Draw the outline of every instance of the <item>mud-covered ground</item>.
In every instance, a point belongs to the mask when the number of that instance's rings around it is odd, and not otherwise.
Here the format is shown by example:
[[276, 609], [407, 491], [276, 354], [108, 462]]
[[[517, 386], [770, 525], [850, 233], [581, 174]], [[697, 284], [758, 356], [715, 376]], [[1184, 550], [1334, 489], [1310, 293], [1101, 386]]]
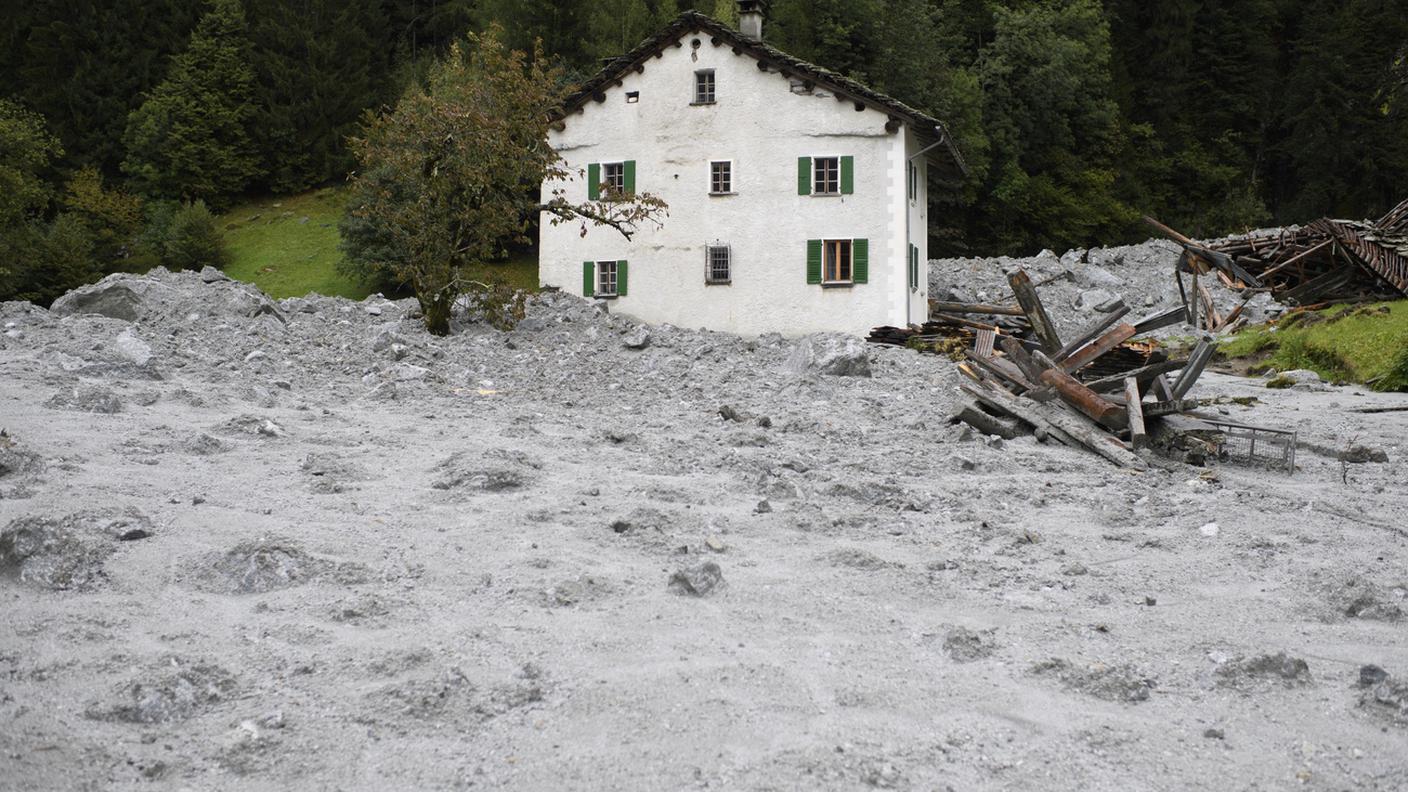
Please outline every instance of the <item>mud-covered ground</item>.
[[[1408, 787], [1408, 464], [1408, 412], [1358, 413], [1357, 408], [1408, 405], [1408, 397], [1320, 385], [1273, 392], [1257, 381], [1208, 374], [1193, 395], [1258, 398], [1212, 406], [1236, 420], [1299, 429], [1303, 442], [1296, 474], [1164, 463], [1130, 474], [1076, 449], [972, 436], [947, 422], [958, 378], [949, 360], [837, 338], [759, 339], [637, 325], [570, 296], [545, 294], [509, 334], [468, 320], [448, 339], [424, 335], [403, 303], [313, 298], [272, 303], [247, 287], [189, 274], [115, 280], [43, 310], [10, 302], [0, 312], [0, 789], [577, 789], [1401, 790]], [[1351, 445], [1382, 461], [1342, 462], [1333, 457]]]

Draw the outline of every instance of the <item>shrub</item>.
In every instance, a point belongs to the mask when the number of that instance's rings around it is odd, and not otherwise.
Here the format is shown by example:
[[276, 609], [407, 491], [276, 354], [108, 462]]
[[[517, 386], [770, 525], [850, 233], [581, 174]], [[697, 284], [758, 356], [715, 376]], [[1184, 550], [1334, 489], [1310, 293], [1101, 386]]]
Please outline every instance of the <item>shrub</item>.
[[171, 269], [198, 269], [207, 265], [220, 269], [224, 268], [228, 262], [228, 254], [224, 246], [223, 236], [217, 225], [215, 217], [203, 201], [198, 200], [193, 203], [183, 205], [171, 214], [169, 222], [161, 235], [161, 263]]
[[1401, 392], [1408, 392], [1408, 346], [1404, 346], [1398, 350], [1389, 366], [1387, 372], [1373, 382], [1373, 389], [1382, 392], [1396, 391]]

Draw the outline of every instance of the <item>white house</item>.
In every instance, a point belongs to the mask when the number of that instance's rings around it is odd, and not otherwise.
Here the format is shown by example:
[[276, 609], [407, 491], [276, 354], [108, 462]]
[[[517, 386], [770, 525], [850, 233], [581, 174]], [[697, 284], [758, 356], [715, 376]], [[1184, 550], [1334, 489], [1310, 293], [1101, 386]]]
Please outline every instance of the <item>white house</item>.
[[941, 122], [854, 81], [792, 57], [764, 43], [759, 2], [743, 0], [739, 31], [696, 12], [686, 13], [631, 52], [612, 61], [570, 98], [549, 139], [571, 168], [587, 170], [587, 180], [544, 183], [544, 200], [563, 187], [572, 202], [609, 195], [612, 190], [649, 192], [666, 200], [669, 214], [661, 228], [645, 226], [629, 241], [610, 228], [593, 228], [583, 237], [580, 224], [541, 224], [540, 277], [542, 284], [613, 301], [612, 310], [650, 322], [752, 334], [774, 331], [791, 336], [820, 331], [863, 333], [878, 325], [903, 325], [927, 319], [928, 186], [962, 175], [964, 164]]

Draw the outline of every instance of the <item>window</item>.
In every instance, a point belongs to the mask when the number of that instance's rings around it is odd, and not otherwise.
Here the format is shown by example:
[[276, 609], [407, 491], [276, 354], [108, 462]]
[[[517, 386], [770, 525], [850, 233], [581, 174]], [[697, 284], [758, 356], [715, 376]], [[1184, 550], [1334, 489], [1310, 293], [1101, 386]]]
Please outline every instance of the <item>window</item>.
[[630, 91], [625, 93], [626, 103], [638, 103], [639, 99], [639, 91]]
[[618, 296], [618, 261], [598, 261], [597, 266], [597, 281], [596, 296], [609, 297]]
[[728, 245], [721, 243], [714, 243], [706, 246], [706, 284], [726, 284], [731, 282], [731, 250]]
[[694, 104], [713, 104], [716, 100], [716, 86], [714, 69], [695, 71]]
[[813, 166], [813, 193], [827, 195], [840, 193], [840, 163], [838, 157], [819, 157], [814, 159]]
[[823, 244], [824, 251], [823, 272], [823, 283], [852, 283], [852, 240], [826, 240]]
[[725, 195], [733, 193], [731, 161], [715, 161], [711, 163], [710, 180], [710, 193], [714, 195]]
[[621, 195], [626, 192], [625, 163], [603, 163], [603, 184], [607, 185], [608, 194]]
[[917, 201], [918, 193], [918, 167], [910, 162], [908, 172], [908, 176], [909, 180], [908, 185], [909, 200], [912, 202]]

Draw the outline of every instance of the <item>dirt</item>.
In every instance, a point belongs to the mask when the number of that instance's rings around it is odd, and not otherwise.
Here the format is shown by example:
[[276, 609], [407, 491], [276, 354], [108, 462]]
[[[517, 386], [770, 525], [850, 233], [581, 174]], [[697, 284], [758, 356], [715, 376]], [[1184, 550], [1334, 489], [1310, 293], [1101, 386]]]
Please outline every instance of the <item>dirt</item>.
[[[1269, 392], [1260, 382], [1210, 373], [1193, 392], [1229, 420], [1297, 429], [1303, 442], [1295, 475], [1223, 465], [1207, 469], [1162, 460], [1133, 475], [1086, 453], [1023, 437], [999, 443], [947, 423], [960, 380], [947, 358], [827, 336], [749, 338], [638, 323], [566, 294], [535, 298], [521, 327], [505, 334], [463, 315], [448, 338], [426, 336], [405, 300], [268, 299], [210, 275], [117, 278], [118, 289], [71, 300], [57, 313], [11, 302], [1, 307], [0, 412], [0, 748], [2, 789], [1105, 789], [1408, 789], [1404, 568], [1408, 568], [1408, 412], [1362, 414], [1356, 408], [1406, 405], [1405, 396], [1334, 386]], [[1350, 440], [1379, 453], [1353, 465], [1336, 458]]]

